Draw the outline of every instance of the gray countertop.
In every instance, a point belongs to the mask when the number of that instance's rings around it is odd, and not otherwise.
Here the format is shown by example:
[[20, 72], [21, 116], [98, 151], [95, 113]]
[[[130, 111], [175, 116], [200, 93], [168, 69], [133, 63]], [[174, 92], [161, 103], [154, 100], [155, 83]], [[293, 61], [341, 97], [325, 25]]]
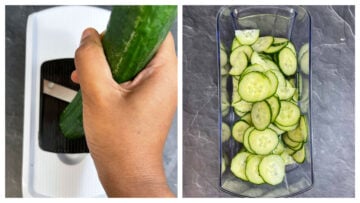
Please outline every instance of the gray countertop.
[[[5, 10], [6, 22], [6, 83], [6, 87], [5, 91], [6, 97], [6, 122], [5, 120], [6, 131], [6, 197], [22, 197], [21, 185], [22, 169], [22, 151], [23, 129], [24, 92], [25, 64], [25, 41], [27, 16], [32, 13], [48, 8], [50, 6], [6, 6]], [[164, 149], [164, 165], [169, 186], [174, 193], [177, 193], [177, 115], [175, 115]], [[171, 29], [175, 39], [177, 39], [177, 21]], [[111, 9], [107, 5], [104, 9]]]
[[[355, 166], [354, 119], [354, 82], [355, 54], [354, 6], [305, 6], [312, 18], [312, 114], [314, 184], [312, 189], [295, 197], [355, 197]], [[183, 11], [183, 128], [183, 196], [188, 197], [230, 197], [230, 195], [220, 191], [218, 184], [219, 180], [218, 117], [216, 34], [216, 14], [221, 6], [184, 6]]]

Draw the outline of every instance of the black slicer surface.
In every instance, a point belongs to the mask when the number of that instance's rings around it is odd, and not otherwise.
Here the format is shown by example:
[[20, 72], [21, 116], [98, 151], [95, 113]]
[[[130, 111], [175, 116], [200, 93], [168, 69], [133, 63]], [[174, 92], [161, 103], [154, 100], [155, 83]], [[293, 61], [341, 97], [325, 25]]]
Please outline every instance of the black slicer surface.
[[69, 139], [65, 138], [60, 129], [59, 124], [59, 119], [62, 112], [68, 104], [67, 102], [61, 100], [43, 93], [43, 80], [45, 79], [50, 81], [75, 90], [79, 90], [79, 86], [71, 81], [70, 77], [73, 70], [75, 70], [74, 59], [58, 59], [44, 62], [41, 66], [41, 82], [40, 89], [41, 87], [40, 102], [40, 121], [39, 142], [40, 148], [44, 150], [49, 152], [60, 153], [84, 153], [89, 152], [86, 142], [85, 137], [77, 139]]

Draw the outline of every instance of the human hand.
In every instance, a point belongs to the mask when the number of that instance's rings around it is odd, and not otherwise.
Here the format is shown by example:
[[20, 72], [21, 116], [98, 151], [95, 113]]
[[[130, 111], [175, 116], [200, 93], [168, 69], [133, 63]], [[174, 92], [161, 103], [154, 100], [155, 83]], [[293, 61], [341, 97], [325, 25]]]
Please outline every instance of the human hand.
[[167, 135], [177, 106], [177, 61], [173, 38], [170, 32], [152, 60], [133, 80], [120, 84], [113, 80], [110, 69], [105, 57], [101, 41], [101, 37], [95, 29], [88, 28], [83, 33], [80, 45], [75, 54], [75, 63], [76, 69], [71, 76], [73, 81], [80, 84], [83, 102], [83, 124], [87, 143], [101, 182], [108, 196], [173, 196], [167, 185], [163, 167], [162, 154]]

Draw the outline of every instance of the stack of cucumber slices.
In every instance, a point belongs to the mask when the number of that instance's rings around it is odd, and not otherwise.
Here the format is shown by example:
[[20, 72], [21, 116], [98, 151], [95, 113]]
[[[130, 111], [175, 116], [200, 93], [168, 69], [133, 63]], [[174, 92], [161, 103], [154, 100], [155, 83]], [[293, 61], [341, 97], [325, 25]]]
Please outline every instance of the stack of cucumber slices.
[[[256, 184], [266, 184], [276, 185], [282, 182], [286, 174], [285, 169], [287, 164], [300, 164], [305, 161], [306, 143], [308, 139], [308, 122], [297, 104], [299, 99], [300, 91], [296, 84], [298, 58], [295, 47], [292, 42], [285, 38], [269, 36], [260, 36], [260, 29], [236, 30], [229, 59], [223, 54], [222, 65], [225, 72], [232, 76], [233, 91], [230, 104], [234, 111], [240, 118], [233, 125], [231, 131], [232, 138], [243, 145], [239, 153], [237, 153], [231, 161], [230, 171], [238, 178]], [[228, 61], [231, 67], [225, 70]]]

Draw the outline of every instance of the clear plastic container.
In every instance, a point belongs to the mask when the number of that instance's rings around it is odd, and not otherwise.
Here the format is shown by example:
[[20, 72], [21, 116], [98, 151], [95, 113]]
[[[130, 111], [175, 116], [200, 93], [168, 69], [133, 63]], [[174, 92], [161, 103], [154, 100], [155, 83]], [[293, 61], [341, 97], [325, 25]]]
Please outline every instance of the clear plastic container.
[[[310, 190], [314, 181], [313, 174], [312, 151], [311, 105], [311, 21], [310, 16], [305, 8], [296, 6], [234, 6], [232, 7], [223, 7], [219, 10], [217, 18], [217, 35], [218, 57], [218, 73], [219, 101], [220, 162], [219, 183], [222, 190], [235, 196], [256, 197], [282, 197], [291, 196]], [[304, 44], [308, 43], [309, 69], [308, 74], [301, 70], [299, 63], [296, 75], [296, 85], [301, 91], [298, 103], [302, 113], [307, 118], [309, 129], [309, 138], [306, 144], [306, 159], [304, 163], [300, 164], [292, 164], [286, 166], [286, 175], [283, 182], [274, 186], [267, 184], [256, 185], [242, 180], [234, 176], [230, 170], [231, 159], [241, 150], [242, 144], [235, 141], [232, 137], [228, 138], [223, 131], [228, 131], [240, 117], [235, 114], [234, 110], [231, 106], [232, 92], [232, 78], [223, 71], [221, 65], [220, 49], [224, 49], [228, 56], [229, 56], [236, 29], [260, 29], [260, 36], [269, 35], [288, 38], [294, 43], [297, 53]]]

